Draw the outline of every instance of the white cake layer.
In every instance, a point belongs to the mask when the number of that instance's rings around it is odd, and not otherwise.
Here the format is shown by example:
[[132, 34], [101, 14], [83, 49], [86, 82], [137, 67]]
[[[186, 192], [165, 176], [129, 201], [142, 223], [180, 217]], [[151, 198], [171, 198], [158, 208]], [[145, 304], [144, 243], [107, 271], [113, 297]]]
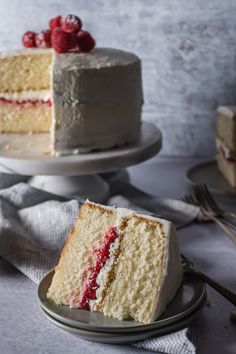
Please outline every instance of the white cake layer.
[[[156, 320], [165, 309], [167, 304], [171, 301], [182, 281], [183, 273], [179, 248], [174, 228], [171, 222], [166, 220], [145, 215], [138, 214], [131, 210], [123, 208], [117, 208], [107, 207], [107, 210], [112, 210], [116, 215], [116, 219], [115, 226], [119, 235], [119, 227], [125, 219], [132, 215], [137, 215], [142, 218], [159, 222], [162, 226], [165, 238], [164, 261], [164, 268], [161, 274], [159, 288], [152, 290], [156, 292], [156, 304], [153, 309], [153, 311], [149, 319], [150, 322]], [[111, 255], [109, 260], [98, 276], [97, 281], [100, 287], [98, 289], [96, 293], [96, 300], [91, 303], [91, 308], [94, 308], [99, 301], [107, 282], [110, 270], [116, 260], [115, 253], [118, 247], [118, 238], [111, 247]], [[88, 200], [87, 203], [91, 203]]]

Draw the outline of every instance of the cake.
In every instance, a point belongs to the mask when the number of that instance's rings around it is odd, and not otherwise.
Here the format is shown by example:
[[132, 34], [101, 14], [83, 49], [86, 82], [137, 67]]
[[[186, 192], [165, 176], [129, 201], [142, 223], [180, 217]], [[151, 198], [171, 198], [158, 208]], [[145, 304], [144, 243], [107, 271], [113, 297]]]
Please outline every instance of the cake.
[[110, 148], [136, 141], [139, 136], [141, 121], [141, 114], [143, 99], [140, 60], [135, 54], [120, 50], [109, 48], [93, 48], [95, 42], [90, 43], [90, 47], [86, 47], [84, 42], [70, 50], [64, 46], [67, 42], [55, 41], [53, 48], [48, 48], [51, 42], [41, 42], [44, 35], [47, 40], [52, 40], [55, 36], [62, 35], [62, 39], [67, 35], [76, 36], [83, 35], [88, 37], [88, 32], [82, 30], [77, 34], [64, 32], [60, 27], [52, 28], [52, 36], [48, 39], [49, 30], [41, 32], [35, 40], [42, 46], [36, 48], [32, 32], [27, 31], [23, 40], [27, 40], [26, 45], [34, 47], [11, 53], [1, 53], [0, 58], [0, 133], [49, 133], [51, 154], [58, 155], [78, 153]]
[[217, 154], [216, 156], [218, 167], [221, 172], [226, 179], [232, 187], [236, 187], [236, 106], [230, 106], [224, 107], [222, 106], [217, 109], [216, 139], [217, 149]]
[[109, 207], [86, 201], [81, 208], [76, 222], [68, 237], [62, 252], [48, 292], [47, 297], [58, 305], [66, 305], [71, 307], [101, 312], [105, 315], [121, 320], [131, 319], [146, 323], [150, 323], [158, 318], [175, 295], [182, 281], [182, 274], [181, 259], [174, 227], [169, 221], [144, 215], [140, 215], [128, 209]]

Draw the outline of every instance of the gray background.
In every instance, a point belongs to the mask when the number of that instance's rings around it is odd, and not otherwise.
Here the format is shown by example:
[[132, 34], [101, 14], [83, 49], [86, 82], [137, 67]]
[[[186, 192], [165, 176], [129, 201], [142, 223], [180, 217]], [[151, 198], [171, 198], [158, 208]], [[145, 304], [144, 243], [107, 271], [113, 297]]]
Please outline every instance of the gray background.
[[21, 37], [24, 31], [29, 29], [36, 30], [46, 29], [48, 19], [58, 14], [74, 13], [80, 15], [84, 23], [86, 29], [90, 30], [97, 40], [97, 45], [113, 47], [134, 51], [141, 57], [143, 65], [143, 77], [145, 100], [143, 119], [153, 122], [160, 127], [164, 135], [164, 143], [162, 154], [175, 155], [212, 155], [215, 151], [214, 129], [215, 123], [215, 110], [218, 105], [236, 103], [236, 86], [235, 55], [236, 31], [236, 0], [230, 0], [86, 0], [68, 0], [64, 1], [56, 0], [0, 0], [0, 50], [7, 50], [21, 47]]

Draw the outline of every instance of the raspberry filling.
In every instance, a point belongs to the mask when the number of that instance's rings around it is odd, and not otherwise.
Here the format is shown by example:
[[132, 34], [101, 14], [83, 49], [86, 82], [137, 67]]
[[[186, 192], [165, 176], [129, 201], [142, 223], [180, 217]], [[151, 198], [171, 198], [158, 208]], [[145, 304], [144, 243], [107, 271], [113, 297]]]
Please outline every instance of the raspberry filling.
[[117, 229], [113, 226], [104, 236], [102, 243], [101, 242], [100, 247], [93, 250], [94, 254], [96, 255], [94, 265], [90, 268], [91, 272], [88, 278], [83, 291], [81, 298], [77, 304], [80, 308], [90, 310], [89, 300], [96, 300], [96, 292], [99, 287], [97, 281], [97, 277], [99, 273], [102, 269], [110, 257], [110, 250], [111, 246], [114, 242], [118, 236]]
[[10, 99], [0, 98], [0, 104], [9, 104], [15, 106], [19, 106], [26, 107], [38, 105], [44, 105], [50, 107], [52, 106], [52, 104], [51, 100], [44, 101], [42, 100], [33, 100], [29, 99], [25, 100], [20, 100]]
[[231, 156], [227, 156], [224, 148], [221, 147], [220, 149], [223, 156], [225, 160], [232, 163], [236, 163], [236, 158], [235, 158]]

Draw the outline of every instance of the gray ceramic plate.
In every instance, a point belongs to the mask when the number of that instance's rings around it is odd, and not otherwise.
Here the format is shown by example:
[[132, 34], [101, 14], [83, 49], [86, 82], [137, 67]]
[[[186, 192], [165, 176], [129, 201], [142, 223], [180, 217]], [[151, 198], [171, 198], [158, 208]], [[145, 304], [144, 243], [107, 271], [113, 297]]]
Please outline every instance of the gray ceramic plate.
[[181, 320], [163, 327], [154, 329], [148, 331], [127, 333], [106, 333], [90, 331], [83, 330], [64, 324], [52, 317], [46, 312], [42, 310], [47, 319], [61, 329], [81, 338], [90, 341], [111, 344], [124, 344], [131, 343], [144, 340], [152, 337], [156, 337], [168, 334], [182, 329], [188, 326], [200, 312], [204, 305], [204, 300], [193, 313]]
[[206, 293], [205, 286], [203, 281], [191, 275], [184, 278], [183, 284], [182, 284], [172, 302], [167, 306], [166, 310], [158, 320], [149, 324], [141, 323], [129, 320], [123, 321], [108, 317], [100, 313], [77, 309], [72, 309], [66, 306], [58, 306], [52, 301], [47, 299], [46, 295], [52, 279], [54, 271], [52, 271], [46, 275], [40, 283], [38, 289], [38, 296], [41, 307], [51, 316], [63, 323], [70, 326], [90, 331], [127, 333], [128, 332], [152, 330], [153, 329], [160, 328], [180, 320], [188, 316], [194, 311], [195, 311], [205, 298]]
[[198, 164], [190, 168], [186, 173], [186, 178], [189, 183], [193, 185], [200, 184], [206, 184], [209, 189], [212, 193], [224, 196], [236, 196], [236, 188], [231, 187], [230, 185], [217, 168], [217, 164], [215, 160], [210, 161]]

